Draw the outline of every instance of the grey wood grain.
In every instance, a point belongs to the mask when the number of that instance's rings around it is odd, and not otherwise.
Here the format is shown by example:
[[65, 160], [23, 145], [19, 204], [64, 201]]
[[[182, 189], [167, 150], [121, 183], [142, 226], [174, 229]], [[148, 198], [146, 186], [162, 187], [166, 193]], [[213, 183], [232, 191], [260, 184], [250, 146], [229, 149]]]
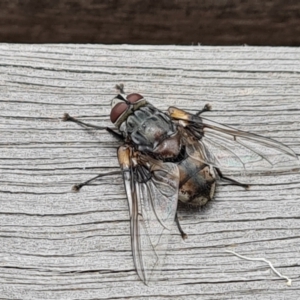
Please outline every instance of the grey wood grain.
[[[139, 92], [157, 107], [164, 110], [171, 104], [192, 111], [199, 109], [207, 102], [211, 103], [214, 110], [206, 114], [210, 119], [279, 140], [292, 148], [296, 153], [300, 154], [300, 101], [300, 48], [135, 46], [121, 45], [110, 46], [98, 45], [36, 45], [0, 44], [0, 154], [1, 175], [0, 201], [0, 299], [170, 299], [299, 299], [300, 293], [300, 217], [300, 177], [298, 171], [289, 171], [277, 174], [235, 175], [235, 179], [252, 184], [249, 191], [220, 182], [215, 200], [203, 209], [180, 207], [181, 224], [190, 237], [184, 243], [175, 229], [163, 270], [154, 283], [146, 287], [136, 276], [131, 255], [128, 210], [121, 176], [107, 177], [93, 185], [83, 188], [80, 193], [71, 193], [71, 186], [102, 172], [118, 170], [116, 154], [117, 141], [104, 131], [86, 131], [74, 124], [60, 121], [64, 112], [101, 126], [109, 126], [110, 101], [115, 94], [114, 85], [123, 81], [128, 92]], [[282, 273], [292, 278], [293, 284], [289, 288], [264, 263], [245, 261], [225, 252], [227, 248], [252, 257], [264, 257], [272, 261]]]

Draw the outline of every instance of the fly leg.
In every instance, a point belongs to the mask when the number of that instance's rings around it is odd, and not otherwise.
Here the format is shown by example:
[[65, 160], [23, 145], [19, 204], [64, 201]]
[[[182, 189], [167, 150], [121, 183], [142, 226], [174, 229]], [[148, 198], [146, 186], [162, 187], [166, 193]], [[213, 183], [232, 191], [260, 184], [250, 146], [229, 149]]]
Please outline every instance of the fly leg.
[[215, 168], [215, 171], [216, 169], [218, 176], [219, 174], [220, 179], [229, 181], [231, 184], [243, 187], [246, 189], [249, 189], [250, 185], [248, 184], [244, 184], [237, 181], [228, 177], [224, 176], [219, 168]]
[[120, 141], [123, 141], [124, 143], [125, 139], [126, 138], [122, 137], [124, 136], [116, 132], [112, 129], [108, 127], [106, 127], [106, 130], [116, 138]]
[[120, 174], [120, 171], [112, 171], [114, 172], [103, 173], [96, 176], [84, 182], [77, 184], [72, 187], [72, 191], [77, 192], [84, 186], [87, 185], [93, 181], [101, 177], [112, 175], [115, 175]]
[[204, 112], [212, 110], [212, 106], [208, 103], [206, 104], [205, 105], [202, 110], [201, 110], [194, 115], [199, 116], [200, 116], [200, 114], [204, 113]]
[[66, 112], [63, 116], [62, 120], [64, 121], [68, 121], [76, 123], [81, 126], [89, 127], [97, 129], [107, 129], [104, 127], [98, 126], [91, 124], [83, 122], [73, 117], [72, 117], [67, 113]]
[[185, 240], [187, 238], [187, 234], [185, 233], [181, 227], [181, 225], [180, 225], [177, 213], [176, 211], [175, 220], [176, 224], [183, 240]]
[[[62, 119], [64, 120], [62, 121], [68, 121], [76, 123], [81, 126], [86, 127], [93, 128], [101, 130], [105, 129], [106, 130], [115, 137], [119, 140], [124, 141], [124, 137], [120, 134], [116, 132], [112, 129], [108, 127], [104, 127], [98, 126], [91, 124], [83, 122], [75, 118], [70, 116], [69, 114], [65, 113]], [[111, 172], [100, 174], [84, 182], [74, 185], [72, 188], [73, 191], [78, 192], [83, 186], [87, 185], [93, 181], [99, 178], [106, 176], [120, 174], [120, 172], [118, 171], [113, 171], [115, 172]]]
[[103, 130], [105, 129], [106, 130], [120, 141], [124, 141], [124, 137], [120, 134], [116, 132], [112, 129], [108, 127], [104, 127], [98, 126], [91, 124], [83, 122], [75, 118], [70, 116], [69, 114], [65, 113], [62, 119], [64, 121], [68, 121], [76, 123], [81, 126], [93, 128]]

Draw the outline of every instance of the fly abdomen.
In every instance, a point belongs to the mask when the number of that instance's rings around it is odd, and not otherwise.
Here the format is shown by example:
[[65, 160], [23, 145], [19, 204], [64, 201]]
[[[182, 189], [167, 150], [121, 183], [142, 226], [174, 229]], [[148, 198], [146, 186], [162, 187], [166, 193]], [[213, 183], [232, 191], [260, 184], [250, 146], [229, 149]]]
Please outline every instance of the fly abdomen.
[[189, 156], [178, 164], [179, 169], [180, 173], [179, 194], [179, 200], [186, 203], [196, 206], [201, 206], [205, 204], [212, 199], [215, 191], [215, 183], [216, 179], [215, 170], [211, 167], [200, 161], [197, 161]]

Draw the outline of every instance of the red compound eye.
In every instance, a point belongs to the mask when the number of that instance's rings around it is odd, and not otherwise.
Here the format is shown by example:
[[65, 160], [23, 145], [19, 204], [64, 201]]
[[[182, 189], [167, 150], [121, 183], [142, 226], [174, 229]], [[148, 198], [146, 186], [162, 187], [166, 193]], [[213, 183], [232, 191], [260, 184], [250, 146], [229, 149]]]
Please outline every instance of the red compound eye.
[[110, 114], [110, 118], [112, 123], [115, 123], [120, 116], [127, 110], [128, 106], [125, 102], [119, 102], [113, 107]]
[[130, 94], [126, 97], [129, 102], [134, 103], [138, 101], [144, 97], [139, 94], [135, 93], [132, 94]]
[[[115, 123], [118, 119], [128, 108], [129, 104], [125, 102], [119, 102], [113, 107], [111, 111], [110, 118], [112, 123]], [[140, 94], [134, 93], [133, 94], [129, 94], [126, 98], [129, 102], [133, 104], [144, 98]]]

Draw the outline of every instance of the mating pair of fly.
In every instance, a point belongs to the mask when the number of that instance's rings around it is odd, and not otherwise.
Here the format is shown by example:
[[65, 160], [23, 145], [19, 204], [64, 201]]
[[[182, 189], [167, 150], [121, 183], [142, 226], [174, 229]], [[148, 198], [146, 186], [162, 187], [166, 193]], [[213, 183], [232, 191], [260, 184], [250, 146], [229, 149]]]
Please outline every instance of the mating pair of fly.
[[[119, 93], [112, 101], [112, 106], [110, 118], [116, 129], [105, 128], [82, 122], [65, 113], [63, 121], [71, 121], [83, 126], [99, 129], [105, 129], [123, 143], [118, 149], [117, 153], [129, 205], [131, 240], [131, 244], [135, 268], [141, 280], [147, 284], [154, 271], [160, 268], [162, 259], [166, 252], [172, 226], [176, 223], [182, 238], [187, 238], [179, 223], [177, 215], [177, 208], [178, 200], [194, 206], [202, 206], [213, 198], [215, 191], [217, 179], [226, 180], [232, 184], [247, 188], [247, 184], [240, 183], [230, 178], [223, 176], [221, 170], [238, 170], [246, 172], [279, 170], [289, 162], [295, 163], [299, 158], [290, 148], [274, 140], [225, 126], [201, 117], [202, 113], [211, 110], [211, 106], [207, 103], [203, 109], [194, 114], [189, 113], [175, 107], [169, 107], [167, 114], [152, 106], [142, 95], [135, 93], [125, 95], [124, 86], [121, 84], [116, 86]], [[105, 176], [119, 174], [119, 172], [111, 172], [105, 174], [101, 174], [83, 183], [75, 185], [74, 189], [78, 191], [83, 186], [98, 178]]]

